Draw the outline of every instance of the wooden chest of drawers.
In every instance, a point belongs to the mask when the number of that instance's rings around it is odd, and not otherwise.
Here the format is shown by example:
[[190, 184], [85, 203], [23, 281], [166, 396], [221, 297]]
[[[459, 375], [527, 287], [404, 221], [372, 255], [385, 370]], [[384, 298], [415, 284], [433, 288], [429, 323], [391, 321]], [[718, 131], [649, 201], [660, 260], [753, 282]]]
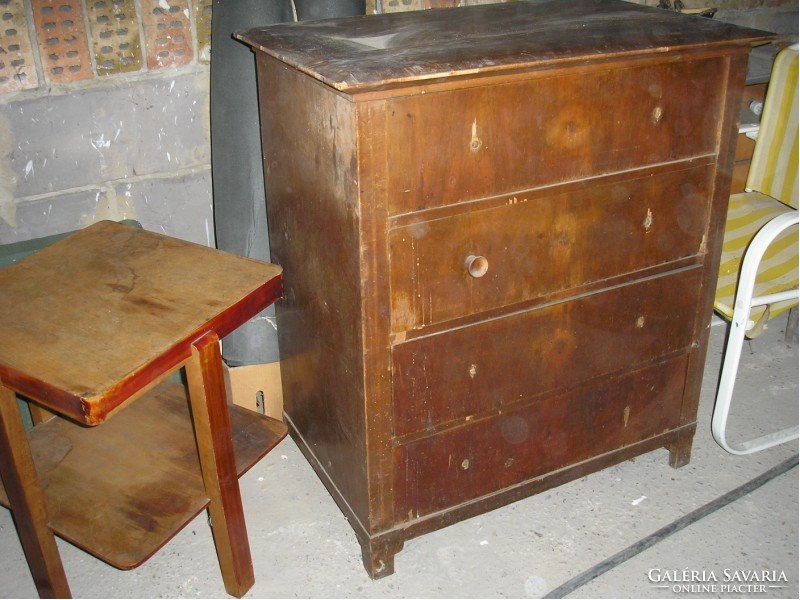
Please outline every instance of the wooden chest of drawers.
[[388, 575], [402, 541], [660, 447], [668, 447], [673, 467], [689, 461], [726, 208], [741, 92], [749, 47], [767, 34], [621, 2], [578, 0], [569, 2], [514, 3], [257, 28], [238, 36], [256, 49], [272, 261], [284, 267], [286, 292], [277, 309], [286, 417], [294, 438], [353, 526], [362, 545], [365, 565], [373, 577]]

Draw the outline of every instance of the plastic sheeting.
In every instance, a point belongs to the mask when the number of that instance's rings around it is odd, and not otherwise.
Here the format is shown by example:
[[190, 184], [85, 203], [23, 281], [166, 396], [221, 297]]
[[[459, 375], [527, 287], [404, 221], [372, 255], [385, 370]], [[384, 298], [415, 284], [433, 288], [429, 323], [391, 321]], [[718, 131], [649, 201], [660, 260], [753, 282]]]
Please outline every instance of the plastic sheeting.
[[[365, 0], [294, 0], [294, 7], [291, 0], [213, 0], [210, 100], [214, 215], [217, 245], [220, 249], [256, 259], [269, 260], [268, 231], [263, 176], [254, 55], [249, 48], [231, 37], [234, 31], [264, 25], [292, 21], [296, 10], [297, 17], [302, 20], [327, 18], [365, 14]], [[272, 307], [247, 323], [223, 340], [223, 358], [232, 366], [272, 362], [279, 359], [274, 313]]]

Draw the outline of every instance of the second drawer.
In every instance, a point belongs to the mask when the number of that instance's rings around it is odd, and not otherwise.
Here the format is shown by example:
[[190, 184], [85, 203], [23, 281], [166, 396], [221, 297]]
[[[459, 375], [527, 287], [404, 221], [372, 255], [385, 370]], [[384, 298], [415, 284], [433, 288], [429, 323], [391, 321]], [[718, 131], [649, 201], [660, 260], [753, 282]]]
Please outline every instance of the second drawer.
[[392, 330], [398, 332], [412, 330], [476, 313], [536, 299], [561, 290], [578, 290], [583, 286], [701, 253], [706, 226], [710, 180], [714, 168], [703, 165], [681, 170], [653, 174], [646, 172], [635, 178], [566, 189], [523, 193], [483, 203], [470, 211], [435, 219], [409, 223], [390, 231], [392, 303]]

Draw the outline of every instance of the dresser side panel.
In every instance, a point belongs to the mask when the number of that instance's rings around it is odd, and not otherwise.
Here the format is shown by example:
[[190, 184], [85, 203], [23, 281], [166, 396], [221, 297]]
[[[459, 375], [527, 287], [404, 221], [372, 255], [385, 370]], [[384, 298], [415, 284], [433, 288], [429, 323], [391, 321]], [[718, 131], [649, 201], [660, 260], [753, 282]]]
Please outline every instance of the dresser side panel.
[[702, 385], [715, 295], [729, 202], [734, 157], [748, 58], [748, 52], [744, 49], [726, 57], [725, 71], [720, 98], [720, 118], [717, 131], [717, 162], [712, 186], [705, 246], [707, 250], [704, 261], [699, 300], [695, 311], [694, 340], [689, 360], [681, 414], [681, 425], [696, 421], [699, 398]]
[[268, 56], [259, 53], [257, 63], [266, 195], [267, 199], [271, 260], [284, 268], [285, 294], [276, 306], [285, 412], [299, 444], [320, 476], [345, 511], [364, 524], [368, 516], [364, 399], [361, 277], [355, 104], [323, 85]]

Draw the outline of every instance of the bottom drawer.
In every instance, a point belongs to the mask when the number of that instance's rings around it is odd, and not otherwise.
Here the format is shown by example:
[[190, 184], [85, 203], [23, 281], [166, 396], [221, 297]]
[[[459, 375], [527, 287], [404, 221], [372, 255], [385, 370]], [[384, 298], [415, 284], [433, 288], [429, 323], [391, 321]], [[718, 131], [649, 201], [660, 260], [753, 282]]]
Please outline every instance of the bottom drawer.
[[540, 399], [529, 405], [398, 446], [394, 452], [395, 512], [402, 519], [410, 519], [466, 501], [546, 473], [643, 440], [677, 427], [679, 422], [687, 359], [685, 355], [661, 363], [594, 383], [565, 394]]

